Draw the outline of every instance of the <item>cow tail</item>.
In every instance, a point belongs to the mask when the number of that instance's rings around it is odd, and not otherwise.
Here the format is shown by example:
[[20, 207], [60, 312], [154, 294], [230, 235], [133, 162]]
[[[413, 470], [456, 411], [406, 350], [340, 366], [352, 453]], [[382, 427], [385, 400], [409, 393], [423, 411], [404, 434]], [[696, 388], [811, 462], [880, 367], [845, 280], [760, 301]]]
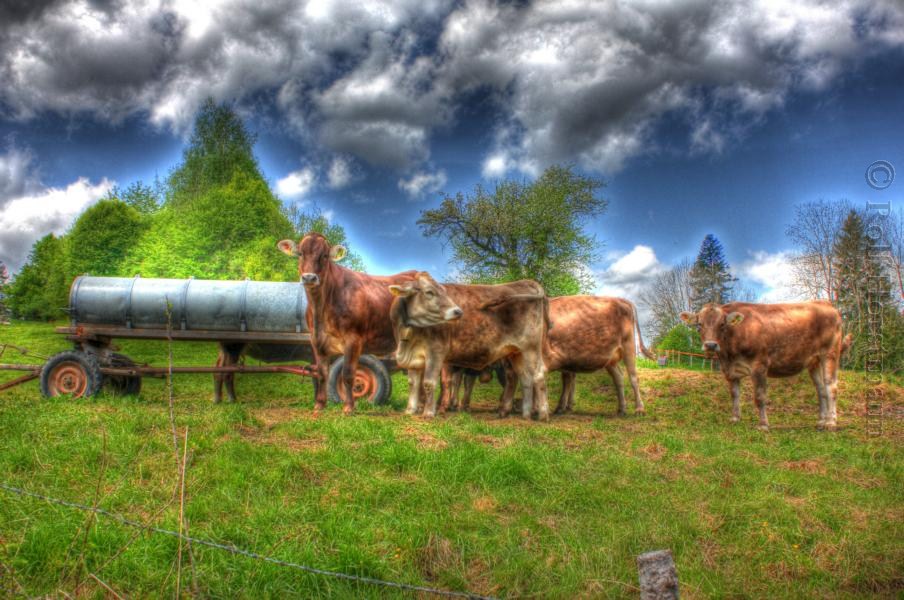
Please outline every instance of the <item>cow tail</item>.
[[641, 329], [638, 318], [636, 306], [631, 302], [634, 318], [634, 324], [637, 334], [637, 338], [639, 342], [639, 346], [641, 351], [643, 355], [649, 359], [655, 360], [656, 357], [654, 353], [647, 349], [644, 344], [642, 337]]

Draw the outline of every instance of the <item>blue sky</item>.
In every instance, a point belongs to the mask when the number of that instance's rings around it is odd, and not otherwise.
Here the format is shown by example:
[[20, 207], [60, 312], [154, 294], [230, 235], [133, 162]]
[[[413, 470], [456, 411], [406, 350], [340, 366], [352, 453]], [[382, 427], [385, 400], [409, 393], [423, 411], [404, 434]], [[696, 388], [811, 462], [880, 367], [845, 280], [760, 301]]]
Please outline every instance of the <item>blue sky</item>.
[[879, 193], [866, 185], [864, 171], [876, 159], [904, 166], [904, 6], [895, 1], [709, 2], [542, 3], [442, 2], [353, 3], [221, 1], [203, 4], [175, 1], [124, 2], [56, 0], [0, 10], [0, 259], [17, 269], [35, 239], [51, 231], [63, 233], [76, 216], [111, 187], [165, 175], [177, 163], [195, 111], [208, 95], [234, 106], [258, 135], [257, 155], [265, 175], [284, 202], [319, 206], [347, 229], [351, 243], [374, 273], [424, 267], [442, 276], [452, 271], [440, 241], [422, 237], [416, 224], [419, 213], [448, 195], [505, 178], [530, 179], [551, 163], [567, 164], [606, 181], [607, 213], [585, 226], [604, 243], [598, 263], [587, 266], [597, 274], [600, 292], [634, 296], [649, 278], [682, 258], [694, 255], [706, 232], [719, 236], [737, 275], [769, 301], [786, 296], [790, 245], [784, 234], [796, 203], [820, 199], [897, 200], [901, 182]]

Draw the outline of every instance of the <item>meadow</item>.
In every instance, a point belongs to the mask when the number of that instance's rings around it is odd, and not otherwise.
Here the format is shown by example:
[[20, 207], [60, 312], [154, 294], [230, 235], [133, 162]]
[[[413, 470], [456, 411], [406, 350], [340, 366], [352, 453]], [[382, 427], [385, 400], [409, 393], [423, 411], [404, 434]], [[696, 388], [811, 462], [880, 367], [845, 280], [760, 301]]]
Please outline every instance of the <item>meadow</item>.
[[[613, 386], [606, 374], [578, 376], [576, 412], [545, 424], [495, 416], [498, 384], [477, 385], [472, 414], [450, 414], [431, 421], [404, 416], [407, 379], [396, 373], [391, 406], [360, 406], [355, 417], [343, 417], [337, 406], [314, 418], [312, 382], [288, 375], [249, 375], [237, 377], [238, 404], [213, 405], [211, 376], [176, 375], [172, 386], [179, 453], [188, 434], [183, 525], [191, 535], [314, 567], [388, 580], [510, 598], [637, 598], [636, 555], [665, 547], [674, 553], [684, 598], [898, 598], [904, 590], [904, 388], [900, 379], [883, 383], [887, 412], [881, 436], [868, 434], [865, 397], [870, 385], [863, 373], [841, 372], [838, 432], [817, 432], [817, 402], [808, 376], [770, 381], [770, 433], [757, 431], [749, 384], [745, 384], [742, 423], [731, 425], [728, 393], [719, 373], [660, 367], [645, 360], [639, 372], [647, 416], [616, 417]], [[405, 598], [411, 593], [319, 576], [201, 546], [184, 547], [180, 569], [176, 539], [137, 531], [105, 518], [0, 491], [0, 595], [68, 597], [173, 597], [178, 583], [183, 597]], [[140, 396], [100, 395], [89, 399], [41, 398], [36, 381], [0, 394], [0, 480], [7, 485], [90, 505], [166, 529], [180, 528], [179, 478], [165, 381], [146, 379]], [[68, 348], [50, 324], [16, 322], [0, 328], [0, 339], [48, 355]], [[122, 351], [141, 363], [166, 364], [166, 342], [121, 342]], [[172, 348], [175, 364], [213, 364], [215, 346], [177, 342]], [[553, 403], [560, 392], [557, 374], [549, 379]]]

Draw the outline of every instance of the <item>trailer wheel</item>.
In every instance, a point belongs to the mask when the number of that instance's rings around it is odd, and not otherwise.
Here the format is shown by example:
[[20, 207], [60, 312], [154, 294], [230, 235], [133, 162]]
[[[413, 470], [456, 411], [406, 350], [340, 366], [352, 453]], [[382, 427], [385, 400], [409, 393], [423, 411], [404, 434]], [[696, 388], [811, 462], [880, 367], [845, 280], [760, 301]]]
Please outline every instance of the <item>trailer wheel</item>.
[[48, 360], [41, 369], [40, 384], [42, 394], [46, 397], [55, 397], [67, 394], [77, 398], [92, 396], [98, 392], [103, 382], [103, 376], [95, 356], [84, 352], [72, 351], [67, 351], [55, 355]]
[[[141, 376], [127, 376], [109, 375], [104, 378], [104, 385], [106, 386], [117, 395], [139, 395], [141, 388]], [[118, 353], [112, 353], [110, 362], [112, 367], [132, 367], [136, 364], [128, 357]]]
[[[387, 404], [391, 396], [391, 379], [383, 363], [371, 355], [363, 354], [359, 358], [353, 386], [353, 394], [356, 401], [364, 399], [375, 405]], [[328, 397], [331, 402], [339, 403], [344, 401], [344, 391], [340, 394], [340, 380], [344, 357], [340, 357], [334, 361], [329, 370], [328, 383]]]

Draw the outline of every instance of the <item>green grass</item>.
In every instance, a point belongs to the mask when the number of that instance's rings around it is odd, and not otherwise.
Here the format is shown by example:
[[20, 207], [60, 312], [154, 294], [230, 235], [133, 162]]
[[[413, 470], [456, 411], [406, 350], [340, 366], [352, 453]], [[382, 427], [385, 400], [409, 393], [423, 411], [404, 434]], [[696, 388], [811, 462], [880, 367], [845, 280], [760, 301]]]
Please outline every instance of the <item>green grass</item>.
[[[185, 512], [191, 535], [322, 568], [397, 581], [510, 597], [555, 598], [637, 597], [635, 556], [647, 550], [669, 548], [675, 553], [684, 598], [899, 597], [904, 589], [904, 458], [901, 420], [888, 420], [882, 437], [867, 436], [863, 405], [869, 385], [862, 374], [843, 372], [839, 404], [840, 432], [817, 432], [817, 403], [807, 377], [770, 382], [772, 432], [757, 432], [749, 387], [744, 388], [743, 423], [730, 425], [728, 393], [719, 374], [658, 368], [647, 361], [639, 372], [648, 416], [618, 418], [608, 375], [579, 376], [575, 413], [546, 424], [494, 417], [497, 384], [477, 387], [474, 412], [426, 420], [401, 415], [407, 392], [404, 376], [396, 374], [391, 407], [361, 407], [356, 417], [344, 418], [336, 407], [313, 419], [311, 382], [287, 375], [248, 375], [237, 380], [240, 404], [213, 405], [211, 376], [175, 377], [176, 420], [181, 434], [187, 427], [190, 455]], [[177, 479], [164, 382], [148, 378], [139, 397], [100, 396], [86, 400], [41, 398], [36, 381], [0, 394], [0, 481], [52, 496], [91, 504], [99, 484], [101, 507], [166, 528], [178, 528], [178, 502], [169, 505]], [[103, 597], [104, 591], [89, 572], [120, 593], [142, 598], [174, 595], [176, 540], [144, 533], [127, 545], [135, 531], [100, 517], [85, 534], [86, 514], [0, 491], [0, 595], [14, 595], [20, 584], [27, 596], [70, 594], [81, 580], [80, 596]], [[332, 580], [202, 547], [193, 548], [194, 576], [184, 560], [183, 592], [208, 597], [407, 597], [406, 593]], [[16, 323], [0, 329], [0, 342], [18, 343], [46, 355], [68, 347], [46, 324]], [[165, 343], [123, 341], [121, 351], [138, 361], [165, 364]], [[176, 364], [213, 364], [216, 349], [210, 344], [174, 344]], [[901, 411], [903, 390], [899, 381], [884, 385], [889, 410]], [[550, 377], [551, 397], [557, 398], [560, 380]], [[8, 354], [2, 362], [22, 362]]]

